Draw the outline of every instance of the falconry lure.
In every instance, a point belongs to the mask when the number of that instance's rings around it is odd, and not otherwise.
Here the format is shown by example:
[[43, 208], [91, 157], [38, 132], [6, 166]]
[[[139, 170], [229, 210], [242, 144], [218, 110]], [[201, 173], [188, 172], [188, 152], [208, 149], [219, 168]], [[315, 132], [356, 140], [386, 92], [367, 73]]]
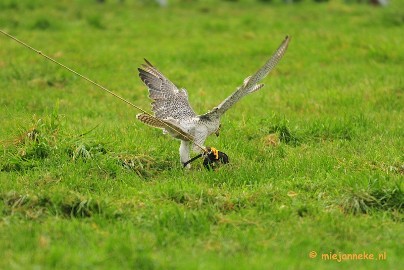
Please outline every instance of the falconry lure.
[[[191, 148], [196, 152], [207, 152], [212, 155], [216, 154], [217, 160], [219, 159], [219, 154], [226, 155], [213, 148], [213, 154], [211, 148], [203, 146], [205, 141], [208, 136], [214, 133], [218, 136], [220, 125], [220, 119], [223, 114], [237, 102], [245, 96], [261, 89], [265, 85], [260, 83], [275, 67], [283, 56], [286, 51], [291, 38], [287, 36], [279, 47], [267, 62], [253, 75], [246, 78], [241, 86], [221, 103], [210, 111], [201, 115], [197, 115], [189, 104], [187, 91], [183, 88], [179, 88], [170, 81], [148, 61], [139, 68], [139, 75], [144, 84], [148, 87], [149, 93], [149, 97], [154, 101], [151, 103], [154, 116], [146, 113], [141, 113], [136, 116], [138, 120], [151, 126], [162, 129], [164, 133], [168, 133], [173, 137], [181, 141], [179, 150], [180, 154], [180, 161], [189, 167]], [[223, 158], [227, 159], [227, 155]]]

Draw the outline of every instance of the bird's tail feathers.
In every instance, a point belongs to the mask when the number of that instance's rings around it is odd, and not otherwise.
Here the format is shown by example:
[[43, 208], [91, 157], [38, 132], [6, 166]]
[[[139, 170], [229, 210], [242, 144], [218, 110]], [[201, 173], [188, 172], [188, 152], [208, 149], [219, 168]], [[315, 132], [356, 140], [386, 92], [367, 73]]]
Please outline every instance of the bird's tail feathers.
[[193, 141], [195, 138], [190, 134], [182, 129], [175, 120], [171, 118], [163, 120], [155, 117], [151, 115], [145, 113], [141, 113], [136, 115], [136, 118], [142, 122], [150, 126], [157, 128], [163, 129], [164, 133], [168, 132], [172, 136], [178, 139], [180, 139], [186, 141]]
[[150, 126], [157, 128], [163, 128], [165, 127], [163, 123], [156, 118], [148, 114], [142, 113], [136, 115], [136, 118], [142, 122]]

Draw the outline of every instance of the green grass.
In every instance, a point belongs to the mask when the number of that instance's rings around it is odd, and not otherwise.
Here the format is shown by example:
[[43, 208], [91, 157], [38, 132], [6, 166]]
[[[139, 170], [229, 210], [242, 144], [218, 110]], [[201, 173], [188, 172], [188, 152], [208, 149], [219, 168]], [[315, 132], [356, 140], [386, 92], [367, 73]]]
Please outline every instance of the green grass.
[[[0, 28], [14, 35], [149, 111], [147, 91], [137, 76], [137, 67], [147, 58], [175, 83], [188, 89], [191, 103], [197, 112], [203, 113], [217, 105], [265, 61], [287, 34], [293, 36], [289, 50], [262, 90], [244, 99], [228, 112], [222, 120], [221, 137], [210, 137], [206, 143], [228, 153], [231, 163], [214, 172], [206, 171], [197, 161], [191, 171], [184, 171], [179, 164], [178, 142], [134, 120], [136, 111], [91, 85], [5, 37], [0, 35], [0, 251], [0, 269], [354, 269], [399, 269], [403, 257], [404, 93], [404, 6], [397, 1], [384, 8], [344, 3], [340, 1], [318, 4], [309, 1], [289, 6], [279, 1], [171, 1], [169, 8], [160, 8], [146, 1], [107, 1], [103, 5], [93, 1], [2, 1], [0, 5]], [[337, 253], [387, 253], [387, 260], [330, 261], [320, 259], [322, 254]], [[308, 257], [312, 250], [319, 254], [314, 260]]]

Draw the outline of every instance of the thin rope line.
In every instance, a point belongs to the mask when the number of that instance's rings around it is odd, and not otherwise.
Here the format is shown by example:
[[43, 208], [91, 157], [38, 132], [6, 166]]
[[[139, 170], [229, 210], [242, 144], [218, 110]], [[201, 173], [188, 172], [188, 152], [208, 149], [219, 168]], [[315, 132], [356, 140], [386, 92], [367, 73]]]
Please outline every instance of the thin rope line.
[[165, 126], [183, 136], [202, 150], [206, 153], [206, 149], [202, 146], [198, 144], [191, 138], [186, 134], [178, 130], [173, 128], [163, 121], [153, 116], [149, 113], [131, 102], [120, 96], [111, 91], [105, 87], [83, 75], [68, 67], [45, 54], [20, 40], [13, 36], [7, 33], [0, 29], [0, 32], [6, 36], [12, 39], [18, 43], [35, 52], [42, 56], [48, 60], [60, 66], [83, 79], [98, 87], [124, 102], [144, 113], [148, 115], [153, 117]]

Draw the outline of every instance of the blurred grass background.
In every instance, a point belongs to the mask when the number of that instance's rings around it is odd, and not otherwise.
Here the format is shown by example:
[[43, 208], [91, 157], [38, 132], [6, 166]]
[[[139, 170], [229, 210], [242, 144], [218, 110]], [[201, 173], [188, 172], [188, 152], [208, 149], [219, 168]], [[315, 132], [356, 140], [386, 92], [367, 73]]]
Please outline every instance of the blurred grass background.
[[[338, 262], [321, 260], [321, 253], [387, 253], [387, 259], [382, 261], [343, 261], [344, 268], [367, 269], [398, 269], [402, 262], [404, 142], [403, 137], [404, 7], [401, 1], [392, 1], [385, 7], [342, 1], [284, 3], [280, 1], [169, 1], [165, 8], [152, 1], [1, 1], [0, 5], [0, 28], [146, 109], [150, 108], [146, 89], [137, 77], [137, 68], [146, 57], [177, 85], [187, 88], [193, 108], [201, 114], [217, 105], [261, 65], [269, 57], [286, 35], [293, 36], [289, 50], [277, 68], [264, 82], [266, 86], [258, 92], [247, 97], [225, 114], [220, 138], [209, 138], [207, 143], [229, 154], [231, 163], [215, 172], [207, 172], [197, 162], [192, 171], [183, 171], [178, 160], [178, 142], [135, 121], [136, 111], [98, 89], [3, 36], [0, 37], [0, 136], [2, 153], [0, 161], [0, 269], [263, 269], [267, 268], [296, 269], [334, 269], [342, 267]], [[312, 249], [319, 254], [314, 260], [307, 256]]]

